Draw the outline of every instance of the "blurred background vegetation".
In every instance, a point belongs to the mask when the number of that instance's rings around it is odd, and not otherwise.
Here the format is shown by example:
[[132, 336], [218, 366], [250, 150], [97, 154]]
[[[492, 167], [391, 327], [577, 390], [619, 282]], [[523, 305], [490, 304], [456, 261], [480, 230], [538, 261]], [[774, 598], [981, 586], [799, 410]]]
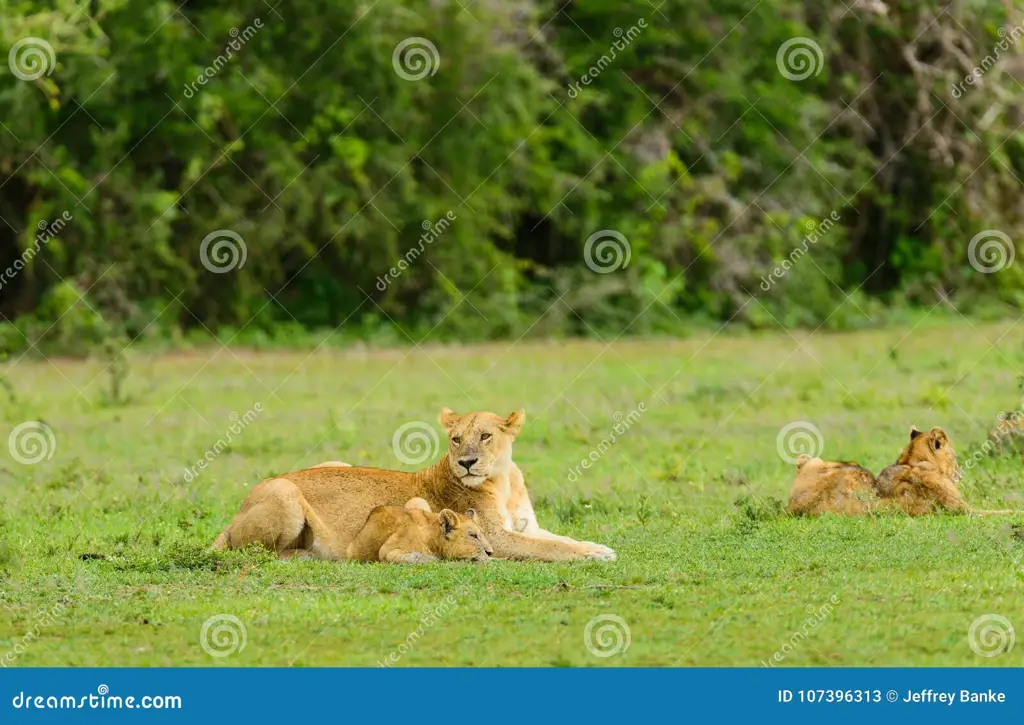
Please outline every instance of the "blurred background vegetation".
[[[0, 0], [0, 37], [5, 52], [26, 36], [45, 39], [55, 53], [51, 73], [26, 82], [0, 63], [0, 266], [6, 268], [32, 246], [39, 227], [68, 211], [74, 219], [0, 289], [0, 347], [10, 353], [32, 348], [80, 355], [119, 339], [177, 345], [208, 336], [250, 344], [289, 344], [337, 330], [330, 340], [484, 339], [538, 335], [681, 334], [696, 325], [854, 327], [944, 303], [977, 316], [1013, 315], [1024, 303], [1020, 265], [982, 275], [967, 262], [968, 241], [986, 229], [1023, 239], [1024, 43], [1012, 43], [980, 79], [953, 91], [1024, 19], [1020, 6], [1008, 0], [846, 0], [665, 0], [475, 0], [288, 1]], [[600, 230], [616, 230], [630, 241], [630, 265], [611, 274], [596, 274], [583, 262], [586, 239]], [[247, 261], [229, 274], [213, 274], [200, 263], [201, 240], [215, 230], [232, 230], [245, 240]], [[406, 80], [392, 66], [395, 46], [411, 36], [430, 40], [440, 63], [421, 80]], [[797, 81], [779, 72], [778, 49], [796, 36], [812, 39], [822, 50], [819, 72]], [[422, 226], [452, 212], [457, 221], [382, 292], [376, 283], [421, 238]], [[841, 220], [767, 292], [761, 284], [817, 222], [834, 213]], [[240, 31], [262, 25], [202, 87], [188, 89]], [[643, 28], [609, 63], [602, 63], [618, 37], [643, 19]], [[592, 83], [570, 94], [570, 86], [595, 65], [601, 69]]]

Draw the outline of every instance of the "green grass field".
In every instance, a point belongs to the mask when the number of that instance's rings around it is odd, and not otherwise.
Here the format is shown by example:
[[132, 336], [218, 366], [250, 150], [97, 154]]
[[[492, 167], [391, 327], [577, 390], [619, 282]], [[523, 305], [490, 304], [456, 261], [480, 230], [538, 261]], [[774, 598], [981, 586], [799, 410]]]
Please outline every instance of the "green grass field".
[[[774, 658], [777, 665], [1023, 665], [1024, 645], [984, 658], [970, 648], [968, 630], [978, 617], [994, 613], [1024, 624], [1024, 515], [988, 519], [950, 516], [796, 519], [780, 513], [795, 471], [776, 450], [781, 428], [805, 420], [821, 431], [824, 457], [857, 460], [876, 472], [896, 459], [911, 425], [946, 427], [963, 462], [984, 441], [1001, 411], [1020, 409], [1024, 332], [1009, 323], [978, 325], [962, 322], [840, 335], [705, 336], [683, 341], [528, 343], [377, 351], [361, 349], [259, 353], [217, 348], [157, 357], [134, 354], [120, 400], [112, 400], [103, 362], [23, 359], [2, 368], [12, 394], [3, 391], [3, 440], [23, 421], [44, 421], [53, 432], [52, 456], [29, 466], [4, 453], [0, 478], [0, 663], [5, 665], [374, 666], [396, 651], [397, 665], [548, 666], [755, 666]], [[210, 553], [207, 547], [260, 478], [330, 459], [405, 469], [395, 458], [391, 436], [409, 420], [435, 421], [442, 406], [507, 412], [524, 405], [528, 419], [515, 448], [543, 527], [617, 549], [617, 563], [448, 563], [410, 567], [301, 561], [280, 562], [257, 551]], [[1017, 454], [986, 457], [966, 474], [961, 488], [977, 507], [1024, 509], [1024, 468]], [[585, 628], [597, 615], [616, 615], [628, 626], [629, 646], [611, 657], [596, 656], [585, 645]], [[647, 411], [576, 480], [568, 473], [642, 403]], [[202, 627], [214, 615], [236, 616], [245, 632], [244, 649], [223, 633], [206, 635], [215, 658], [201, 646]], [[257, 402], [262, 409], [196, 477], [184, 475]], [[591, 634], [597, 649], [614, 643], [603, 621]]]

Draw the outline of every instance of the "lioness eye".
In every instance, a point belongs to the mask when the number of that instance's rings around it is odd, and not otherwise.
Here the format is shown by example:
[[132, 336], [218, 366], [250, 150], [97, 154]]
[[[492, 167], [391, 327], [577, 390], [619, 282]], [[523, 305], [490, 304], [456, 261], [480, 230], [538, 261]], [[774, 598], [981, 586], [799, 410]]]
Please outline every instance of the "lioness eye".
[[491, 438], [492, 437], [490, 433], [485, 433], [481, 434], [480, 439], [481, 441], [485, 441]]
[[470, 533], [469, 536], [474, 539], [478, 539], [479, 538], [477, 534], [475, 533]]
[[451, 439], [453, 443], [457, 445], [461, 443], [461, 437], [454, 437]]

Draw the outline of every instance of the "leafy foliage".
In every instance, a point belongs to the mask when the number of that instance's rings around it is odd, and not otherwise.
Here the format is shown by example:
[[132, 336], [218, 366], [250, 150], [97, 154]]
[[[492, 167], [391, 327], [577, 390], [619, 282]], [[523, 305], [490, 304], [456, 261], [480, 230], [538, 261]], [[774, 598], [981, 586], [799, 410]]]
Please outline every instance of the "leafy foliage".
[[[29, 36], [45, 40], [54, 51], [50, 73], [24, 81], [0, 66], [0, 256], [6, 268], [32, 248], [39, 228], [67, 211], [74, 219], [0, 287], [1, 342], [10, 352], [32, 345], [78, 353], [112, 337], [174, 339], [179, 330], [207, 330], [226, 339], [287, 339], [308, 329], [343, 327], [342, 336], [470, 339], [537, 334], [632, 334], [681, 329], [681, 320], [706, 318], [754, 325], [856, 326], [877, 306], [903, 300], [928, 306], [949, 295], [965, 310], [1022, 303], [1020, 267], [982, 275], [967, 262], [968, 240], [985, 229], [1021, 239], [1019, 196], [1024, 157], [1016, 44], [991, 67], [984, 59], [1024, 21], [999, 0], [952, 6], [937, 0], [891, 0], [831, 8], [796, 0], [707, 0], [475, 3], [417, 0], [261, 4], [114, 0], [88, 4], [0, 1], [0, 39], [5, 50]], [[630, 264], [611, 274], [594, 274], [584, 262], [585, 240], [600, 230], [616, 230], [630, 241]], [[200, 261], [201, 242], [216, 230], [231, 230], [245, 240], [246, 264], [226, 274], [211, 273]], [[439, 60], [422, 80], [407, 80], [394, 70], [393, 55], [400, 42], [416, 36], [434, 43]], [[822, 51], [815, 73], [795, 81], [780, 72], [779, 49], [792, 38], [811, 39]], [[841, 220], [768, 292], [760, 283], [833, 212]], [[381, 291], [379, 280], [417, 245], [424, 228], [451, 212], [456, 221]], [[981, 80], [957, 90], [976, 64], [986, 68]]]

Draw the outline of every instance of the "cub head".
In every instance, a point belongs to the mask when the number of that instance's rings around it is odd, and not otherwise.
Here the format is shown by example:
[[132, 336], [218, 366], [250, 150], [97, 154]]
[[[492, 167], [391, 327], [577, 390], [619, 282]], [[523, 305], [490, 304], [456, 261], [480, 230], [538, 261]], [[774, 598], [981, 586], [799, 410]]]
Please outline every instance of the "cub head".
[[450, 442], [447, 455], [451, 470], [462, 484], [472, 488], [481, 485], [489, 476], [504, 474], [512, 464], [512, 445], [525, 420], [525, 411], [520, 409], [503, 418], [490, 412], [476, 412], [461, 416], [446, 408], [441, 411], [439, 421], [446, 431]]
[[944, 430], [938, 427], [933, 428], [927, 433], [919, 430], [915, 427], [911, 427], [909, 442], [897, 461], [897, 465], [912, 465], [924, 463], [931, 464], [943, 475], [958, 483], [961, 477], [961, 472], [956, 455]]
[[438, 515], [438, 525], [440, 529], [440, 551], [444, 559], [457, 559], [477, 561], [486, 561], [493, 553], [492, 547], [475, 521], [475, 511], [471, 509], [461, 516], [450, 509], [442, 509]]

